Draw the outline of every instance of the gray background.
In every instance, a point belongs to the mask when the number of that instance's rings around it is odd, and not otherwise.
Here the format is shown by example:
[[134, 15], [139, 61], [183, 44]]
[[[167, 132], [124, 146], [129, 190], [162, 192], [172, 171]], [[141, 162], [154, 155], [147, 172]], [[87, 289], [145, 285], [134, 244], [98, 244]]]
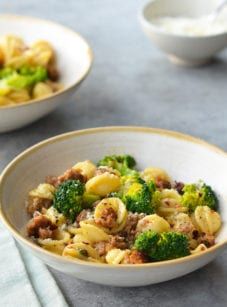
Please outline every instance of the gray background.
[[[39, 141], [57, 134], [72, 130], [90, 127], [114, 125], [134, 125], [158, 127], [176, 130], [194, 135], [227, 149], [227, 124], [226, 120], [227, 104], [227, 52], [223, 52], [211, 65], [198, 68], [185, 68], [175, 66], [168, 62], [165, 56], [155, 48], [143, 34], [138, 23], [137, 14], [144, 1], [134, 0], [66, 0], [62, 1], [52, 0], [39, 1], [35, 0], [13, 0], [9, 1], [0, 1], [0, 12], [8, 12], [36, 16], [60, 22], [80, 32], [89, 42], [94, 51], [95, 59], [93, 69], [71, 102], [67, 102], [50, 115], [23, 129], [13, 132], [0, 135], [0, 166], [1, 170], [16, 154]], [[217, 260], [198, 271], [176, 280], [156, 285], [139, 288], [118, 288], [101, 286], [78, 280], [52, 270], [53, 273], [69, 304], [77, 307], [126, 306], [222, 306], [227, 306], [227, 252], [225, 252]]]

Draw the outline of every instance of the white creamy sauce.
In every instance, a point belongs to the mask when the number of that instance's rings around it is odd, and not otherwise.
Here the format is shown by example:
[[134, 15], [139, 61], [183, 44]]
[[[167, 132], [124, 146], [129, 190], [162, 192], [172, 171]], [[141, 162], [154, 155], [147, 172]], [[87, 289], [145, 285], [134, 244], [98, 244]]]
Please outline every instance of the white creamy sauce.
[[219, 34], [227, 31], [227, 18], [218, 18], [213, 22], [210, 21], [209, 17], [194, 18], [180, 17], [171, 17], [165, 16], [167, 17], [160, 17], [152, 19], [152, 23], [158, 27], [165, 32], [179, 35], [198, 36], [202, 36]]

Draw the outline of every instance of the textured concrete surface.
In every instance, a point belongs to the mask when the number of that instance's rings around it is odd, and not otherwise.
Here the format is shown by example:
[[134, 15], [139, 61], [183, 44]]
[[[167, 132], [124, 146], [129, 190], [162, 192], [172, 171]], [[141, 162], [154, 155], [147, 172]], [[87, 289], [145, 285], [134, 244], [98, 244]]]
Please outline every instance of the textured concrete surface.
[[[227, 52], [223, 52], [211, 65], [199, 68], [184, 68], [175, 66], [169, 63], [164, 55], [156, 49], [142, 33], [137, 18], [138, 10], [144, 2], [139, 0], [85, 0], [81, 1], [65, 0], [47, 0], [38, 2], [34, 0], [13, 0], [0, 2], [0, 12], [7, 12], [31, 15], [54, 20], [69, 26], [84, 35], [90, 43], [94, 51], [95, 61], [91, 74], [83, 84], [72, 101], [68, 102], [49, 116], [23, 129], [10, 133], [0, 135], [0, 165], [1, 169], [18, 153], [37, 142], [51, 136], [71, 130], [97, 126], [118, 125], [135, 125], [159, 127], [176, 130], [198, 136], [227, 149], [227, 124], [226, 120], [227, 110]], [[105, 287], [77, 280], [52, 270], [58, 283], [70, 305], [78, 307], [135, 306], [201, 306], [227, 306], [227, 262], [226, 253], [204, 268], [198, 271], [176, 280], [148, 287], [125, 289]]]

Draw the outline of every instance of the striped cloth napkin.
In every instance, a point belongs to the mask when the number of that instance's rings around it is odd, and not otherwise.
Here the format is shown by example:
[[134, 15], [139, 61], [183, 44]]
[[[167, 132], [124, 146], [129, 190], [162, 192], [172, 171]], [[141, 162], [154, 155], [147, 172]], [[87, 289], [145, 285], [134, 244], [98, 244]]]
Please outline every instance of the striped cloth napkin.
[[68, 306], [54, 279], [44, 264], [17, 244], [9, 233], [0, 222], [0, 306], [10, 307], [12, 306], [35, 307], [46, 306], [50, 307], [54, 306], [59, 307], [63, 307]]

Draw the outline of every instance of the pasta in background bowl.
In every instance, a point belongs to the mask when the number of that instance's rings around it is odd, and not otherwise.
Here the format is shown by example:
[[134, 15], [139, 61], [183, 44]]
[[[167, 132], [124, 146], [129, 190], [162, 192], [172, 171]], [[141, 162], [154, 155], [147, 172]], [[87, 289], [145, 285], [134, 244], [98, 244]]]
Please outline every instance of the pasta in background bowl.
[[60, 90], [63, 87], [57, 82], [59, 78], [59, 74], [56, 63], [56, 57], [54, 49], [47, 41], [39, 40], [35, 42], [30, 46], [26, 45], [22, 38], [12, 35], [7, 35], [0, 38], [0, 106], [14, 105], [18, 103], [21, 103], [36, 99], [42, 98], [52, 94]]
[[[125, 127], [108, 127], [78, 131], [58, 136], [43, 142], [27, 150], [14, 160], [3, 172], [0, 187], [2, 219], [5, 225], [19, 242], [43, 261], [56, 269], [79, 278], [107, 285], [126, 286], [140, 286], [169, 280], [189, 273], [205, 265], [217, 256], [225, 249], [227, 242], [227, 219], [225, 179], [227, 171], [227, 155], [221, 150], [200, 140], [176, 132], [147, 128]], [[153, 189], [154, 185], [149, 183], [151, 181], [155, 184], [157, 194], [153, 201], [159, 205], [154, 210], [149, 207], [150, 201], [143, 203], [143, 210], [137, 210], [138, 199], [134, 202], [134, 191], [138, 191], [138, 182], [132, 184], [123, 178], [122, 174], [128, 171], [127, 167], [114, 164], [106, 166], [106, 158], [97, 168], [96, 163], [105, 156], [127, 153], [137, 160], [137, 170], [143, 170], [140, 176], [143, 183]], [[172, 240], [174, 232], [179, 234], [181, 248], [174, 257], [168, 251], [164, 256], [163, 249], [143, 250], [145, 240], [156, 242], [165, 239]], [[28, 231], [33, 241], [27, 237], [25, 227], [29, 219], [24, 205], [29, 194], [28, 211], [33, 218], [29, 223]], [[70, 207], [64, 199], [65, 195], [74, 195], [78, 206]], [[200, 182], [196, 186], [186, 185], [182, 194], [182, 186], [179, 182], [195, 182], [201, 177], [207, 185]], [[128, 220], [133, 215], [133, 220], [137, 219], [134, 231], [127, 234]], [[123, 183], [127, 187], [127, 196], [122, 197], [118, 194]], [[95, 207], [81, 212], [83, 204]], [[44, 178], [49, 174], [63, 174], [56, 177], [48, 177], [44, 184]], [[133, 243], [125, 247], [124, 236]], [[67, 193], [69, 186], [73, 188], [74, 192]], [[179, 184], [172, 183], [171, 178], [175, 179]], [[212, 192], [208, 187], [211, 186], [217, 197]], [[104, 250], [106, 241], [109, 249]], [[217, 212], [217, 198], [219, 203]], [[150, 165], [156, 167], [146, 168]], [[78, 222], [74, 223], [77, 216]], [[190, 245], [185, 245], [186, 240]], [[92, 159], [95, 163], [88, 160]]]
[[[83, 38], [73, 31], [55, 23], [26, 16], [4, 15], [0, 15], [0, 106], [0, 132], [8, 131], [22, 127], [40, 118], [54, 110], [59, 104], [67, 102], [75, 92], [77, 88], [87, 75], [91, 67], [92, 61], [92, 52], [89, 46]], [[67, 49], [65, 46], [71, 46]]]

